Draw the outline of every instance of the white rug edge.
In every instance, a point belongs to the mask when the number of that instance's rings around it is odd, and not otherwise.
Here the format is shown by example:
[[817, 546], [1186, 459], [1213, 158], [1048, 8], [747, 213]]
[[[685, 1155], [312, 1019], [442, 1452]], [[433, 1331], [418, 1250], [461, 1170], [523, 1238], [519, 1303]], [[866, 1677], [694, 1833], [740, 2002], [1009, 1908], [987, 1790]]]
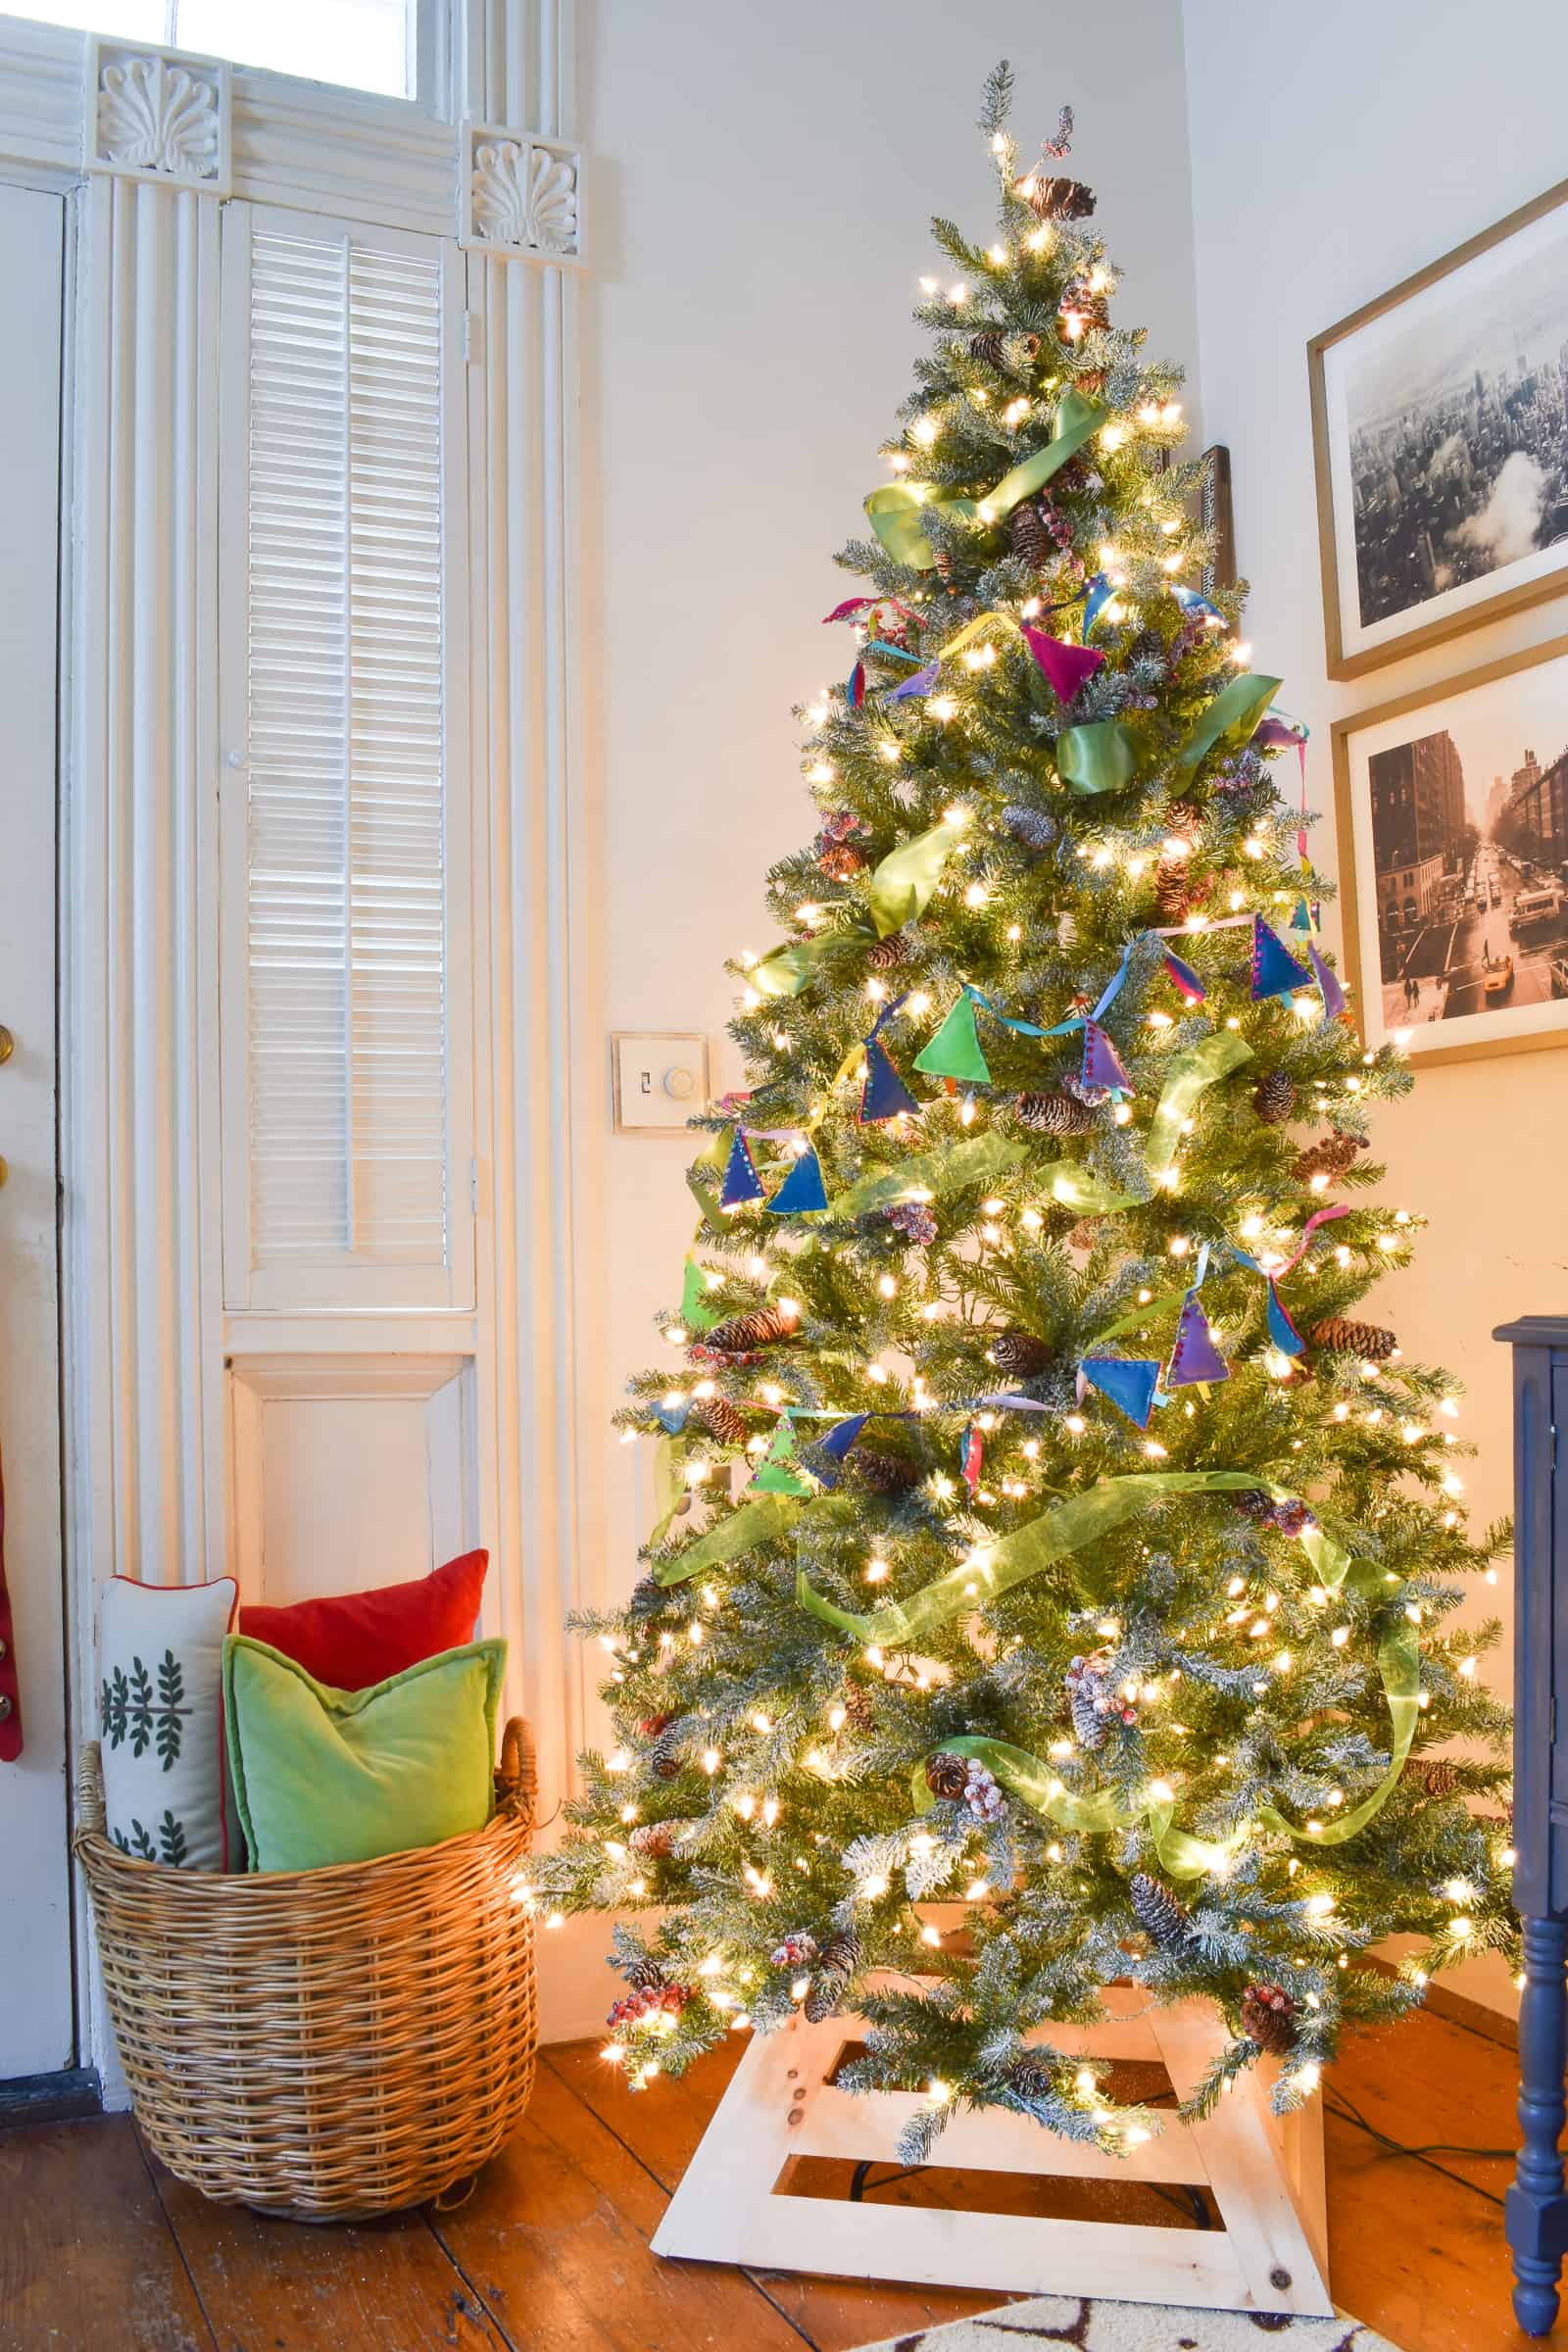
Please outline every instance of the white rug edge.
[[1296, 2346], [1298, 2352], [1402, 2352], [1389, 2339], [1337, 2306], [1335, 2318], [1266, 2318], [1260, 2315], [1127, 2302], [1103, 2297], [1046, 2296], [1001, 2304], [993, 2311], [911, 2330], [854, 2348], [858, 2352], [1023, 2352], [1026, 2345], [1062, 2346], [1064, 2352], [1169, 2352], [1186, 2343], [1200, 2352], [1231, 2352], [1231, 2346]]

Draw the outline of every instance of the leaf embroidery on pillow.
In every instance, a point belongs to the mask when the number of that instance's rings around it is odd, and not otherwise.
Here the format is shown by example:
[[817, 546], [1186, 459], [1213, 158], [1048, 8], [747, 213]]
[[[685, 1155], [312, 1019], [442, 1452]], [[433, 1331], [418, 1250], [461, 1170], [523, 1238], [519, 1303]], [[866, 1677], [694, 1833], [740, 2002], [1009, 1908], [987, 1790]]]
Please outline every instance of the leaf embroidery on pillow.
[[179, 1757], [183, 1729], [182, 1718], [192, 1711], [183, 1702], [185, 1694], [183, 1667], [168, 1647], [158, 1667], [156, 1698], [153, 1682], [141, 1657], [133, 1655], [129, 1678], [119, 1665], [103, 1683], [101, 1694], [104, 1736], [112, 1748], [118, 1748], [128, 1739], [132, 1755], [138, 1759], [153, 1744], [166, 1773]]
[[188, 1859], [188, 1842], [183, 1824], [167, 1808], [157, 1827], [157, 1845], [140, 1820], [132, 1816], [130, 1838], [117, 1826], [110, 1832], [114, 1842], [124, 1854], [149, 1861], [159, 1860], [171, 1867], [182, 1867]]

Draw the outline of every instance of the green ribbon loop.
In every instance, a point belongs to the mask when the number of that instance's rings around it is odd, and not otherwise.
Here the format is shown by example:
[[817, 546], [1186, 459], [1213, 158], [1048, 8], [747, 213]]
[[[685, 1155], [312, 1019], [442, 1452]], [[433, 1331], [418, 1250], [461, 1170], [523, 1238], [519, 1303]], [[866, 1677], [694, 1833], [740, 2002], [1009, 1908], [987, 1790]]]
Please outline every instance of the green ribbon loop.
[[838, 950], [858, 935], [852, 932], [830, 931], [775, 949], [746, 975], [751, 985], [765, 998], [789, 997], [800, 993], [817, 974], [818, 970]]
[[[1115, 1791], [1107, 1789], [1085, 1795], [1068, 1790], [1059, 1778], [1031, 1753], [987, 1736], [965, 1735], [943, 1741], [940, 1752], [977, 1758], [989, 1770], [1007, 1794], [1068, 1834], [1103, 1835], [1147, 1821], [1152, 1844], [1163, 1868], [1173, 1877], [1194, 1878], [1220, 1870], [1242, 1843], [1240, 1837], [1224, 1841], [1205, 1840], [1173, 1826], [1173, 1799], [1151, 1791], [1142, 1805], [1124, 1806]], [[931, 1810], [936, 1800], [926, 1779], [924, 1758], [911, 1771], [911, 1788], [918, 1813]]]
[[1057, 739], [1055, 749], [1056, 767], [1061, 780], [1076, 794], [1087, 797], [1124, 788], [1136, 774], [1137, 755], [1135, 741], [1129, 729], [1120, 720], [1110, 719], [1068, 727]]
[[1138, 1196], [1119, 1192], [1087, 1169], [1073, 1162], [1062, 1161], [1049, 1164], [1036, 1172], [1036, 1180], [1054, 1201], [1080, 1215], [1108, 1214], [1140, 1203]]
[[1190, 771], [1217, 742], [1231, 737], [1243, 742], [1250, 738], [1283, 681], [1246, 672], [1232, 679], [1198, 717], [1177, 753], [1174, 763], [1178, 772]]
[[1085, 444], [1108, 413], [1102, 405], [1074, 390], [1067, 393], [1056, 409], [1053, 440], [1009, 470], [983, 500], [931, 498], [925, 485], [897, 482], [882, 485], [868, 494], [863, 507], [878, 540], [894, 560], [917, 569], [931, 569], [937, 561], [922, 519], [929, 513], [972, 522], [984, 508], [984, 519], [1000, 518], [1043, 485]]
[[1237, 1032], [1221, 1029], [1173, 1057], [1151, 1124], [1146, 1156], [1152, 1174], [1157, 1183], [1175, 1160], [1183, 1125], [1205, 1089], [1250, 1058], [1252, 1051]]
[[1261, 1810], [1258, 1818], [1267, 1827], [1312, 1846], [1337, 1846], [1349, 1840], [1377, 1815], [1396, 1788], [1408, 1758], [1419, 1720], [1420, 1649], [1417, 1628], [1406, 1621], [1396, 1626], [1381, 1641], [1378, 1652], [1379, 1671], [1393, 1729], [1390, 1768], [1378, 1786], [1359, 1803], [1318, 1830], [1298, 1828], [1272, 1807]]
[[873, 872], [868, 887], [868, 904], [879, 938], [888, 936], [921, 914], [932, 898], [949, 857], [963, 837], [963, 826], [944, 820], [931, 830], [908, 841], [883, 858]]
[[721, 1565], [789, 1533], [804, 1506], [802, 1499], [781, 1494], [767, 1494], [743, 1503], [710, 1528], [674, 1560], [658, 1564], [653, 1571], [656, 1582], [666, 1589], [685, 1582], [704, 1571]]
[[940, 1196], [979, 1185], [988, 1185], [1027, 1157], [1027, 1147], [1021, 1142], [992, 1133], [962, 1140], [951, 1147], [904, 1159], [896, 1171], [867, 1175], [831, 1202], [831, 1213], [836, 1219], [859, 1216], [919, 1192]]

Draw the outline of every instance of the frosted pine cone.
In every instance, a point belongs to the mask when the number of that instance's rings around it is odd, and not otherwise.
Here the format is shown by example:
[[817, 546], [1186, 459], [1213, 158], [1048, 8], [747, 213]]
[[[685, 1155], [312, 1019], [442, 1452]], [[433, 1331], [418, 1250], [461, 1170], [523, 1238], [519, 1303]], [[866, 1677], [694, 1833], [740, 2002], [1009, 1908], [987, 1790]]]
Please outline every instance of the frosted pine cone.
[[1033, 1333], [1021, 1330], [1007, 1330], [998, 1334], [992, 1342], [989, 1351], [998, 1369], [1010, 1377], [1029, 1379], [1037, 1377], [1055, 1361], [1055, 1351]]
[[850, 1981], [860, 1965], [861, 1945], [852, 1931], [842, 1931], [829, 1938], [822, 1947], [815, 1981], [803, 2005], [808, 2022], [821, 2023], [837, 2009]]
[[1241, 2020], [1244, 2032], [1265, 2052], [1282, 2057], [1289, 2054], [1297, 2040], [1297, 2003], [1281, 1986], [1266, 1983], [1254, 1983], [1246, 1986], [1241, 2005]]
[[1018, 190], [1041, 220], [1082, 220], [1094, 215], [1096, 203], [1094, 192], [1083, 183], [1071, 178], [1031, 174]]
[[1309, 1336], [1314, 1345], [1324, 1349], [1355, 1355], [1362, 1360], [1375, 1363], [1386, 1361], [1397, 1351], [1396, 1336], [1391, 1331], [1350, 1318], [1331, 1316], [1314, 1325]]
[[1045, 564], [1053, 551], [1053, 542], [1038, 503], [1027, 498], [1014, 509], [1009, 519], [1009, 535], [1013, 552], [1036, 568]]
[[874, 971], [882, 971], [896, 968], [906, 961], [909, 953], [909, 943], [902, 932], [896, 932], [871, 944], [866, 951], [866, 963]]
[[818, 852], [816, 861], [821, 872], [830, 879], [845, 880], [866, 867], [869, 861], [864, 852], [850, 843], [830, 844]]
[[1253, 1090], [1253, 1105], [1259, 1119], [1270, 1124], [1285, 1123], [1291, 1116], [1297, 1102], [1297, 1089], [1294, 1082], [1285, 1071], [1277, 1069], [1267, 1073]]
[[921, 1247], [927, 1247], [936, 1240], [938, 1228], [931, 1210], [923, 1203], [908, 1201], [894, 1204], [886, 1212], [887, 1221], [909, 1241]]
[[742, 1364], [754, 1359], [765, 1348], [794, 1340], [799, 1336], [798, 1324], [775, 1306], [766, 1306], [733, 1316], [714, 1326], [688, 1350], [693, 1360]]
[[1113, 1722], [1129, 1726], [1137, 1721], [1137, 1709], [1116, 1690], [1109, 1678], [1107, 1653], [1102, 1651], [1086, 1656], [1075, 1656], [1070, 1663], [1065, 1680], [1070, 1714], [1079, 1743], [1092, 1752], [1102, 1746]]
[[1070, 1094], [1055, 1091], [1021, 1094], [1016, 1100], [1015, 1112], [1020, 1123], [1036, 1131], [1059, 1137], [1089, 1133], [1099, 1126], [1093, 1107]]
[[954, 1801], [965, 1798], [968, 1779], [968, 1759], [949, 1751], [938, 1751], [927, 1759], [925, 1774], [928, 1786], [936, 1796]]
[[1404, 1777], [1412, 1781], [1427, 1797], [1435, 1799], [1446, 1798], [1459, 1792], [1460, 1775], [1458, 1764], [1448, 1757], [1411, 1759], [1406, 1765]]
[[777, 1968], [801, 1969], [813, 1967], [818, 1957], [818, 1946], [814, 1937], [808, 1931], [795, 1931], [786, 1936], [770, 1954], [770, 1964]]
[[1138, 1873], [1132, 1879], [1129, 1889], [1131, 1906], [1140, 1925], [1157, 1948], [1170, 1952], [1179, 1951], [1189, 1942], [1191, 1935], [1191, 1917], [1185, 1906], [1159, 1882], [1147, 1873]]
[[1004, 338], [1003, 330], [993, 328], [971, 335], [968, 341], [969, 356], [999, 369], [1003, 368]]
[[1000, 1786], [987, 1767], [977, 1759], [972, 1758], [968, 1761], [963, 1799], [976, 1820], [982, 1823], [996, 1822], [1004, 1817], [1007, 1809], [1006, 1799]]
[[851, 1680], [845, 1687], [842, 1698], [848, 1724], [855, 1729], [863, 1732], [872, 1728], [875, 1718], [874, 1702], [870, 1691], [864, 1684]]
[[676, 1834], [683, 1824], [675, 1820], [663, 1820], [638, 1825], [632, 1829], [627, 1839], [629, 1848], [634, 1854], [653, 1859], [666, 1858], [672, 1851]]
[[1014, 2061], [1008, 2068], [1005, 2080], [1007, 2089], [1019, 2099], [1037, 2103], [1049, 2097], [1054, 2089], [1054, 2078], [1051, 2068], [1026, 2055]]
[[907, 1491], [919, 1483], [922, 1474], [919, 1465], [904, 1457], [858, 1445], [850, 1457], [851, 1466], [858, 1482], [872, 1492], [885, 1496]]
[[1051, 850], [1058, 839], [1059, 827], [1055, 819], [1048, 813], [1033, 808], [1025, 804], [1009, 803], [1003, 807], [1002, 819], [1007, 832], [1025, 848], [1036, 855], [1042, 855]]
[[628, 1984], [638, 1991], [645, 1992], [662, 1989], [667, 1982], [664, 1973], [659, 1962], [650, 1954], [641, 1954], [625, 1965], [622, 1972]]

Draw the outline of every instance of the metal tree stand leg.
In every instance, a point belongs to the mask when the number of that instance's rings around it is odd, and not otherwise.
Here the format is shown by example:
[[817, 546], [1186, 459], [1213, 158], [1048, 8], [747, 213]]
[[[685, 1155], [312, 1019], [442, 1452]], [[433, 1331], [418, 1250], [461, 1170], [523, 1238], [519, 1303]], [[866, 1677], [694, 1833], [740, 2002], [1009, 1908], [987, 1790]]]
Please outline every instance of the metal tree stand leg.
[[1527, 1982], [1521, 2002], [1519, 2029], [1521, 2086], [1517, 2110], [1523, 2133], [1515, 2180], [1505, 2199], [1506, 2232], [1513, 2255], [1516, 2283], [1512, 2301], [1519, 2324], [1529, 2333], [1542, 2336], [1551, 2329], [1559, 2311], [1558, 2280], [1568, 2240], [1568, 2197], [1564, 2193], [1564, 2164], [1557, 2145], [1568, 2114], [1564, 2074], [1568, 2064], [1568, 1997], [1565, 1993], [1565, 1963], [1568, 1959], [1568, 1921], [1528, 1917], [1523, 1923]]

